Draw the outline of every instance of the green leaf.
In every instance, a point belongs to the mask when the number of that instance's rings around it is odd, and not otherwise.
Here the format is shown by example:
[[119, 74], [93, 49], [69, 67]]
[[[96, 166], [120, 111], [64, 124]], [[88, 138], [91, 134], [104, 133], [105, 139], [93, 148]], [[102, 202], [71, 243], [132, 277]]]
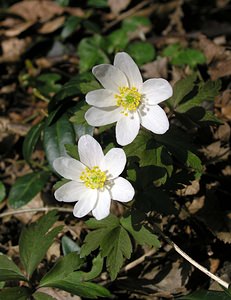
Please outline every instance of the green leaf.
[[82, 82], [79, 84], [80, 90], [83, 94], [87, 94], [89, 92], [93, 90], [96, 90], [101, 88], [101, 86], [97, 81], [93, 79], [93, 80], [86, 82]]
[[184, 296], [179, 298], [181, 300], [230, 300], [231, 298], [230, 296], [223, 292], [217, 291], [209, 291], [202, 290], [194, 292], [192, 294]]
[[219, 91], [221, 87], [221, 83], [219, 80], [214, 82], [213, 81], [201, 82], [200, 81], [198, 91], [197, 93], [193, 98], [189, 99], [185, 102], [181, 103], [176, 109], [176, 111], [180, 113], [184, 113], [190, 109], [200, 105], [203, 101], [214, 101], [215, 98], [218, 94], [219, 96]]
[[51, 125], [50, 126], [46, 124], [44, 130], [44, 147], [47, 159], [52, 169], [53, 169], [53, 161], [57, 158], [63, 156], [67, 156], [66, 150], [65, 148], [65, 144], [75, 144], [75, 135], [73, 127], [69, 121], [67, 114], [64, 114], [64, 115]]
[[124, 19], [122, 23], [122, 29], [128, 32], [132, 32], [136, 31], [139, 27], [150, 27], [151, 25], [151, 23], [149, 19], [145, 17], [141, 16], [132, 16], [134, 17], [126, 18]]
[[11, 188], [9, 195], [8, 202], [9, 200], [9, 205], [13, 207], [14, 208], [18, 208], [24, 205], [33, 199], [42, 189], [47, 182], [50, 175], [50, 172], [41, 171], [40, 172], [36, 172], [27, 174], [17, 179], [13, 186]]
[[134, 226], [132, 223], [132, 219], [131, 215], [125, 218], [123, 216], [120, 220], [120, 222], [125, 229], [131, 234], [138, 244], [142, 245], [146, 245], [151, 246], [158, 248], [160, 247], [160, 243], [156, 235], [150, 231], [151, 230], [147, 228], [143, 225], [139, 226], [139, 228], [134, 228]]
[[36, 292], [33, 294], [33, 298], [36, 300], [56, 300], [56, 299], [49, 295], [45, 293], [41, 292]]
[[175, 65], [188, 65], [192, 68], [196, 67], [198, 64], [202, 64], [206, 63], [206, 59], [204, 55], [201, 51], [195, 49], [191, 49], [189, 48], [187, 49], [183, 49], [175, 56], [171, 59], [171, 63]]
[[80, 65], [79, 63], [80, 72], [82, 73], [89, 70], [95, 65], [105, 63], [109, 63], [109, 60], [105, 53], [103, 49], [105, 48], [105, 41], [102, 36], [98, 35], [94, 35], [96, 36], [84, 38], [80, 41], [77, 52], [80, 59]]
[[92, 269], [88, 272], [81, 272], [81, 274], [82, 280], [87, 281], [91, 280], [99, 276], [101, 272], [102, 272], [104, 259], [102, 258], [100, 254], [98, 256], [93, 259], [92, 264]]
[[56, 81], [58, 81], [62, 78], [61, 77], [59, 74], [53, 73], [46, 73], [48, 74], [43, 74], [36, 78], [36, 88], [43, 94], [47, 96], [50, 96], [51, 93], [57, 93], [61, 88], [62, 87], [61, 84], [57, 84]]
[[19, 245], [20, 257], [24, 267], [28, 275], [31, 276], [34, 271], [38, 265], [45, 255], [47, 251], [53, 242], [54, 239], [61, 230], [63, 226], [59, 226], [54, 228], [50, 230], [53, 225], [57, 220], [56, 211], [52, 211], [40, 218], [37, 223], [33, 223], [27, 228], [24, 227], [21, 233], [19, 241]]
[[44, 122], [40, 122], [32, 127], [27, 134], [23, 142], [23, 146], [22, 150], [24, 159], [28, 162], [30, 162], [31, 156], [38, 141], [44, 126]]
[[1, 254], [0, 255], [0, 281], [16, 280], [20, 280], [27, 281], [27, 280], [19, 269], [12, 260], [5, 255]]
[[[40, 287], [48, 287], [46, 286], [58, 288], [79, 296], [91, 298], [97, 298], [97, 296], [105, 297], [109, 297], [110, 295], [109, 291], [106, 289], [93, 283], [82, 281], [86, 279], [82, 276], [89, 273], [80, 272], [75, 271], [81, 267], [83, 260], [75, 253], [73, 252], [68, 254], [60, 259], [58, 261], [55, 265], [42, 279], [40, 283]], [[89, 278], [92, 277], [88, 275]]]
[[64, 235], [62, 238], [61, 242], [63, 254], [66, 255], [72, 252], [75, 252], [79, 254], [80, 252], [80, 248], [78, 244], [68, 237], [69, 236]]
[[171, 107], [176, 108], [180, 102], [184, 99], [184, 97], [192, 91], [195, 85], [194, 83], [196, 79], [196, 75], [194, 74], [176, 82], [173, 88], [173, 95], [167, 102]]
[[75, 109], [76, 110], [74, 114], [70, 119], [70, 123], [71, 122], [78, 125], [86, 125], [84, 126], [88, 125], [89, 126], [87, 122], [86, 121], [84, 116], [86, 112], [89, 108], [89, 105], [86, 104], [81, 102], [81, 103], [78, 104]]
[[138, 65], [142, 65], [151, 61], [154, 60], [155, 56], [155, 49], [151, 43], [138, 41], [136, 42], [130, 43], [126, 49], [127, 53], [128, 52]]
[[76, 16], [69, 16], [66, 20], [63, 28], [61, 34], [62, 39], [65, 39], [70, 36], [77, 30], [79, 29], [80, 25], [80, 24], [82, 20], [80, 17]]
[[79, 156], [76, 144], [75, 145], [71, 144], [65, 144], [64, 147], [65, 145], [66, 152], [68, 155], [77, 160], [81, 160], [79, 158]]
[[41, 279], [40, 283], [40, 287], [50, 286], [54, 283], [63, 280], [71, 273], [79, 269], [83, 263], [83, 259], [81, 259], [79, 255], [75, 252], [71, 252], [65, 256], [60, 258], [48, 273], [46, 273], [44, 277]]
[[87, 220], [87, 224], [91, 229], [97, 229], [88, 233], [81, 248], [81, 255], [82, 257], [87, 255], [91, 252], [100, 247], [101, 255], [102, 257], [106, 257], [106, 264], [112, 280], [115, 279], [123, 263], [124, 258], [130, 258], [132, 247], [131, 243], [130, 238], [127, 232], [120, 224], [118, 218], [110, 214], [108, 217], [102, 220], [98, 221], [94, 219]]
[[69, 179], [63, 178], [62, 179], [56, 182], [53, 186], [54, 190], [56, 190], [66, 183], [70, 181]]
[[88, 7], [89, 6], [95, 8], [103, 8], [108, 7], [108, 1], [106, 0], [87, 0]]
[[9, 300], [17, 299], [18, 300], [26, 300], [30, 299], [30, 297], [32, 293], [30, 289], [25, 287], [13, 287], [11, 288], [5, 288], [0, 291], [0, 299]]
[[124, 50], [127, 45], [129, 41], [128, 38], [127, 33], [126, 31], [122, 29], [118, 29], [109, 34], [107, 37], [108, 48], [107, 49], [108, 53], [117, 52], [120, 50]]
[[6, 195], [6, 191], [5, 186], [1, 180], [0, 183], [0, 202], [4, 200]]

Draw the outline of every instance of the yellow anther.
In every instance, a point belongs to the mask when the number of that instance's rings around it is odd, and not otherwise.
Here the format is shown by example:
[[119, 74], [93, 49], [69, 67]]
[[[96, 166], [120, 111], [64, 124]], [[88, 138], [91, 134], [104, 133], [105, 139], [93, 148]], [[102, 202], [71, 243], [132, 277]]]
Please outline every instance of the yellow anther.
[[137, 108], [140, 104], [142, 95], [138, 92], [136, 87], [128, 88], [130, 87], [120, 87], [119, 90], [120, 93], [115, 95], [115, 97], [117, 101], [116, 105], [118, 106], [122, 106], [124, 109], [122, 112], [123, 114], [127, 116], [128, 115], [128, 111], [136, 111]]
[[93, 189], [103, 188], [106, 180], [107, 179], [106, 174], [105, 172], [101, 171], [99, 167], [98, 166], [94, 166], [92, 169], [86, 168], [81, 174], [80, 179], [84, 182], [86, 187]]

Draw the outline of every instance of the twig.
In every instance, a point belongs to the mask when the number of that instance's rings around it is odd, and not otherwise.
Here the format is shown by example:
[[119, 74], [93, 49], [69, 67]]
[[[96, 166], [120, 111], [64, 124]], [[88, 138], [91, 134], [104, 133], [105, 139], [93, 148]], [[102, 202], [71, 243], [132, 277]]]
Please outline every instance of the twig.
[[0, 214], [0, 219], [7, 216], [18, 214], [26, 213], [41, 212], [47, 212], [52, 210], [56, 210], [60, 212], [73, 212], [73, 210], [72, 208], [54, 207], [43, 207], [41, 208], [34, 208], [22, 209], [14, 210], [6, 212]]
[[104, 29], [101, 31], [105, 33], [109, 29], [114, 26], [121, 21], [133, 15], [138, 11], [145, 6], [150, 3], [150, 0], [145, 0], [138, 4], [134, 7], [127, 11], [119, 15], [116, 20], [114, 20], [106, 25]]
[[137, 259], [128, 264], [123, 268], [122, 268], [120, 272], [126, 271], [125, 272], [135, 267], [143, 262], [144, 262], [145, 258], [149, 256], [152, 256], [157, 250], [154, 248], [150, 250], [146, 253]]
[[172, 246], [175, 250], [177, 252], [191, 264], [205, 274], [217, 282], [222, 286], [227, 289], [228, 289], [230, 284], [218, 277], [209, 271], [194, 260], [182, 250], [168, 237], [163, 233], [157, 225], [153, 224], [155, 229], [157, 230], [159, 234], [163, 237], [166, 242]]

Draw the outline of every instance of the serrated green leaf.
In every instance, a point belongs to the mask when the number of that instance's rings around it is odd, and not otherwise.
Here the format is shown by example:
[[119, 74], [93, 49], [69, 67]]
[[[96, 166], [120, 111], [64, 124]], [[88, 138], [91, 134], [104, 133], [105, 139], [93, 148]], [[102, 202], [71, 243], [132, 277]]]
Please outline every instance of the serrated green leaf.
[[75, 271], [79, 269], [83, 263], [83, 259], [81, 259], [79, 255], [75, 252], [71, 252], [65, 256], [60, 258], [49, 272], [45, 274], [45, 276], [41, 279], [40, 283], [40, 287], [51, 286], [55, 282], [59, 282], [57, 281], [63, 280], [70, 274]]
[[130, 238], [128, 234], [120, 224], [119, 219], [112, 215], [102, 220], [98, 221], [94, 219], [90, 219], [87, 223], [88, 227], [92, 229], [97, 229], [88, 233], [81, 248], [81, 257], [86, 256], [96, 249], [100, 247], [100, 252], [102, 257], [106, 257], [106, 264], [112, 280], [115, 279], [123, 262], [124, 257], [129, 258], [131, 254], [132, 248]]
[[125, 218], [124, 217], [120, 219], [120, 222], [125, 229], [131, 234], [138, 244], [142, 245], [146, 245], [156, 247], [156, 248], [160, 247], [160, 243], [157, 237], [154, 233], [152, 233], [150, 229], [147, 228], [143, 225], [142, 224], [140, 228], [135, 229], [133, 223], [132, 225], [132, 220], [131, 215]]
[[92, 269], [88, 272], [81, 272], [82, 280], [87, 281], [91, 280], [99, 276], [102, 271], [104, 259], [102, 258], [100, 254], [98, 256], [93, 259], [92, 264]]
[[0, 299], [9, 300], [17, 299], [18, 300], [26, 300], [30, 299], [32, 292], [29, 288], [23, 287], [14, 287], [10, 288], [5, 288], [0, 291]]
[[80, 248], [78, 244], [68, 237], [69, 236], [64, 235], [61, 240], [62, 250], [64, 255], [66, 255], [72, 252], [75, 252], [79, 254], [80, 252]]
[[79, 156], [77, 148], [77, 145], [69, 144], [65, 144], [64, 147], [65, 145], [66, 152], [68, 155], [77, 160], [79, 160]]
[[44, 132], [44, 138], [43, 140], [44, 148], [48, 162], [53, 170], [53, 161], [57, 158], [63, 156], [67, 156], [67, 155], [65, 147], [66, 144], [75, 144], [75, 135], [74, 130], [72, 125], [69, 121], [67, 114], [65, 114], [60, 118], [56, 121], [56, 122], [49, 126], [46, 122]]
[[1, 180], [0, 183], [0, 202], [4, 200], [6, 195], [6, 191], [5, 186]]
[[118, 226], [104, 236], [100, 246], [101, 251], [101, 255], [108, 258], [106, 258], [106, 263], [110, 276], [112, 280], [115, 280], [118, 273], [123, 263], [124, 259], [124, 257], [128, 259], [130, 258], [132, 250], [132, 246], [130, 238], [127, 232], [123, 227], [119, 226]]
[[76, 106], [74, 114], [70, 119], [70, 123], [71, 122], [78, 125], [87, 125], [87, 123], [84, 117], [84, 116], [86, 112], [89, 108], [89, 105], [88, 105], [84, 103], [80, 103]]
[[196, 75], [194, 74], [176, 82], [173, 88], [173, 95], [167, 102], [171, 107], [176, 108], [180, 102], [184, 99], [184, 97], [192, 91], [195, 85], [194, 83], [196, 79]]
[[13, 186], [11, 188], [9, 195], [8, 201], [10, 206], [14, 208], [18, 208], [24, 205], [33, 199], [42, 189], [47, 182], [50, 175], [50, 172], [41, 171], [40, 172], [36, 172], [27, 174], [17, 179]]
[[44, 126], [44, 122], [40, 122], [32, 127], [27, 134], [23, 142], [23, 146], [22, 150], [24, 159], [28, 162], [30, 162], [30, 159], [36, 145], [38, 141]]
[[48, 287], [46, 286], [58, 288], [79, 296], [91, 298], [97, 298], [97, 296], [105, 297], [109, 297], [110, 295], [109, 291], [104, 288], [93, 283], [88, 282], [84, 282], [84, 272], [78, 271], [80, 272], [75, 271], [81, 267], [83, 261], [77, 253], [72, 252], [61, 258], [55, 265], [42, 279], [40, 283], [40, 287]]
[[53, 185], [53, 189], [56, 190], [66, 183], [70, 181], [70, 180], [63, 178], [62, 179], [58, 181]]
[[41, 292], [37, 292], [33, 294], [33, 298], [36, 300], [56, 300], [56, 299], [49, 295], [45, 293]]
[[36, 88], [42, 95], [49, 96], [52, 94], [57, 93], [61, 88], [62, 87], [61, 84], [55, 83], [61, 79], [61, 77], [59, 74], [53, 73], [47, 73], [41, 75], [36, 78]]
[[79, 85], [80, 89], [83, 94], [86, 94], [91, 91], [96, 90], [101, 88], [101, 86], [97, 81], [93, 79], [93, 80], [86, 82], [81, 82]]
[[13, 261], [8, 257], [6, 255], [0, 254], [0, 281], [17, 280], [19, 280], [28, 281]]
[[31, 276], [34, 271], [47, 252], [57, 234], [61, 231], [63, 226], [59, 226], [54, 228], [50, 230], [51, 226], [57, 221], [56, 211], [52, 211], [40, 218], [37, 223], [33, 223], [27, 228], [24, 227], [21, 233], [19, 240], [19, 245], [20, 257], [24, 267], [28, 275]]
[[105, 63], [109, 63], [109, 60], [103, 49], [104, 49], [105, 45], [104, 46], [105, 41], [103, 37], [99, 35], [94, 35], [96, 36], [84, 38], [79, 42], [77, 53], [80, 58], [80, 65], [79, 63], [80, 72], [82, 73], [89, 70], [95, 65]]
[[210, 291], [200, 290], [202, 291], [197, 291], [192, 293], [192, 294], [184, 296], [179, 298], [181, 300], [229, 300], [231, 299], [230, 296], [223, 292], [217, 291]]
[[126, 50], [135, 61], [138, 65], [142, 65], [151, 61], [154, 60], [155, 56], [155, 49], [151, 43], [138, 41], [130, 44], [128, 46], [126, 49]]
[[219, 92], [221, 85], [220, 81], [214, 81], [216, 82], [208, 81], [204, 83], [202, 81], [199, 85], [199, 86], [197, 94], [192, 98], [183, 103], [180, 104], [176, 109], [176, 111], [180, 113], [184, 113], [188, 111], [189, 109], [194, 108], [199, 105], [204, 101], [214, 101], [215, 97], [219, 94]]

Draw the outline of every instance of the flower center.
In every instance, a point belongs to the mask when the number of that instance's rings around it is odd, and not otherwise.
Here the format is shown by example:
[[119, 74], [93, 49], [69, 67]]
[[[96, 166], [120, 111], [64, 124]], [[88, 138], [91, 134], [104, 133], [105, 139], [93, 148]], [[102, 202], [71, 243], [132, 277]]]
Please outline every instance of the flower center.
[[83, 182], [84, 181], [86, 187], [93, 189], [103, 188], [106, 180], [106, 173], [100, 170], [101, 169], [97, 166], [95, 166], [91, 169], [87, 168], [81, 173], [80, 178]]
[[122, 112], [123, 114], [127, 116], [128, 115], [128, 111], [135, 111], [140, 104], [142, 95], [138, 92], [136, 87], [128, 88], [130, 87], [120, 87], [119, 90], [120, 93], [115, 95], [115, 97], [117, 101], [116, 105], [118, 106], [122, 106], [124, 109]]

